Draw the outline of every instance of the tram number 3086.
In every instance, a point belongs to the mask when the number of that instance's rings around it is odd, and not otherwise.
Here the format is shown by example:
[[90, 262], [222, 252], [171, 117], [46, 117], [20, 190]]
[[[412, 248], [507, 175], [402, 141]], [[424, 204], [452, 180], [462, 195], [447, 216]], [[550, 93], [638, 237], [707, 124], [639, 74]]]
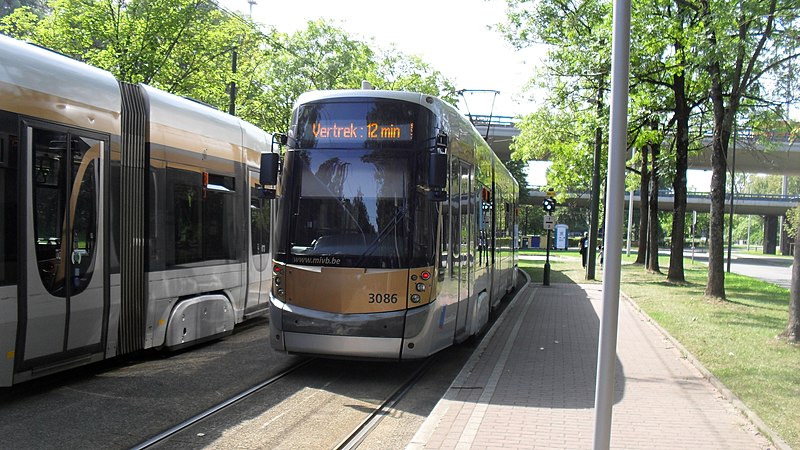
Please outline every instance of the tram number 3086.
[[398, 294], [378, 293], [369, 293], [369, 299], [368, 303], [398, 303]]

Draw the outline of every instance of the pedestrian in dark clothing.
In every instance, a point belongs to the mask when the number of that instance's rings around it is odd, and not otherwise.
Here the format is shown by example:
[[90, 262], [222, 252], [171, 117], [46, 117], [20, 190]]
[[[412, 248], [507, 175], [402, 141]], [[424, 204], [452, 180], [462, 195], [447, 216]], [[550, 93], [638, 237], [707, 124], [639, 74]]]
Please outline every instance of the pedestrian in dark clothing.
[[585, 232], [579, 242], [579, 251], [581, 255], [582, 261], [582, 266], [585, 268], [587, 264], [588, 244], [588, 232]]

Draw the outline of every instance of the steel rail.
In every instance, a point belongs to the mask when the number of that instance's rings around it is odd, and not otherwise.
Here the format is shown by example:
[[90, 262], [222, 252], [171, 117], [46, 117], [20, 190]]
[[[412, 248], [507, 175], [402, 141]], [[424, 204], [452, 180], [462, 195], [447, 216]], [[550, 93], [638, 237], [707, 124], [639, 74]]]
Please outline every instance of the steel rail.
[[415, 372], [411, 374], [405, 383], [400, 386], [378, 407], [347, 437], [338, 444], [335, 448], [339, 450], [349, 450], [356, 449], [389, 412], [396, 406], [417, 383], [422, 376], [426, 373], [435, 357], [435, 355], [426, 359]]
[[310, 364], [315, 359], [311, 358], [303, 361], [256, 385], [243, 391], [228, 399], [152, 437], [131, 448], [137, 450], [145, 449], [176, 434], [181, 431], [226, 408], [246, 398], [264, 388], [276, 382], [294, 372]]

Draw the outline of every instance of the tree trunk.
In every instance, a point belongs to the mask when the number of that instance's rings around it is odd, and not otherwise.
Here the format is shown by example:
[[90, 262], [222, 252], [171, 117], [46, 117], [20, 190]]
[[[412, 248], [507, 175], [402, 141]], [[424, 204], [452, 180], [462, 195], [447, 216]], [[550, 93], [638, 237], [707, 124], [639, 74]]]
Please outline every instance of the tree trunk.
[[[793, 257], [792, 275], [790, 291], [789, 308], [789, 317], [787, 327], [782, 335], [787, 338], [788, 341], [796, 343], [800, 342], [800, 250], [795, 246]], [[795, 242], [800, 242], [800, 223], [799, 221], [795, 235]]]
[[[707, 296], [725, 298], [723, 260], [724, 256], [723, 233], [727, 149], [730, 141], [732, 128], [743, 97], [757, 82], [765, 72], [755, 69], [761, 66], [760, 57], [776, 50], [769, 43], [772, 37], [776, 18], [777, 0], [767, 0], [764, 9], [756, 10], [745, 8], [742, 2], [722, 3], [721, 6], [731, 6], [730, 12], [736, 17], [738, 32], [734, 35], [722, 35], [724, 40], [732, 44], [732, 51], [716, 53], [716, 58], [712, 58], [706, 66], [711, 80], [710, 98], [713, 106], [714, 126], [712, 149], [711, 208], [710, 220], [708, 281], [705, 292]], [[730, 20], [722, 9], [712, 12], [710, 0], [700, 0], [699, 5], [710, 49], [720, 48], [716, 25]], [[751, 20], [750, 13], [754, 16], [763, 17], [764, 21]], [[723, 74], [723, 57], [727, 69]]]
[[634, 264], [645, 265], [647, 256], [648, 235], [649, 225], [649, 189], [650, 177], [648, 165], [648, 152], [646, 148], [640, 152], [642, 159], [641, 169], [640, 206], [640, 218], [637, 257]]
[[720, 78], [721, 77], [719, 63], [712, 63], [710, 69], [712, 76], [711, 100], [713, 105], [714, 127], [712, 142], [712, 171], [710, 199], [711, 203], [710, 214], [708, 278], [705, 295], [725, 299], [724, 276], [724, 212], [727, 159], [727, 149], [730, 138], [733, 118], [731, 111], [735, 111], [738, 106], [731, 101], [729, 108], [725, 108], [725, 100]]
[[649, 143], [651, 154], [651, 186], [649, 206], [649, 216], [648, 248], [647, 253], [648, 255], [646, 269], [651, 272], [660, 273], [659, 256], [659, 247], [660, 225], [658, 214], [659, 179], [658, 174], [658, 158], [660, 151], [660, 143]]
[[689, 114], [690, 110], [686, 99], [684, 74], [682, 73], [673, 77], [673, 89], [675, 93], [676, 105], [675, 111], [676, 123], [676, 171], [673, 183], [674, 201], [671, 239], [670, 244], [670, 259], [667, 280], [674, 282], [685, 282], [685, 276], [683, 260], [685, 241], [685, 230], [687, 195], [687, 180], [689, 137]]

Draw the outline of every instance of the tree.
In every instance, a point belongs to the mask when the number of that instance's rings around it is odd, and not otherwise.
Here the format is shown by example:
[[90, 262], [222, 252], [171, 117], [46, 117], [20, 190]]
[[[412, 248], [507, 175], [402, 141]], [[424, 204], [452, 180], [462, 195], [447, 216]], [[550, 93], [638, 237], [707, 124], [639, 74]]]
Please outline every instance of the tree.
[[[593, 162], [589, 172], [578, 173], [591, 181], [592, 199], [588, 256], [586, 278], [593, 279], [594, 275], [600, 203], [600, 174], [606, 160], [604, 156], [607, 143], [604, 132], [608, 127], [608, 110], [605, 98], [608, 90], [610, 73], [611, 11], [609, 2], [595, 0], [587, 0], [579, 2], [563, 2], [556, 0], [547, 0], [535, 3], [528, 0], [507, 0], [506, 21], [497, 27], [509, 42], [520, 48], [536, 42], [550, 45], [540, 86], [550, 93], [547, 102], [553, 109], [586, 122], [572, 125], [577, 128], [590, 130], [588, 134], [581, 134], [577, 145], [561, 147], [571, 151], [582, 150], [588, 144]], [[553, 183], [551, 176], [557, 171], [549, 171], [548, 182]], [[550, 157], [566, 160], [551, 153]], [[521, 133], [515, 140], [524, 138]]]
[[[648, 202], [649, 207], [648, 232], [648, 243], [646, 264], [646, 268], [649, 272], [660, 273], [659, 256], [660, 226], [658, 211], [659, 179], [659, 161], [661, 145], [661, 138], [654, 138], [649, 141], [645, 151], [649, 150], [652, 169], [650, 172], [650, 198]], [[655, 120], [652, 124], [653, 131], [657, 131], [658, 124]]]
[[548, 186], [552, 187], [559, 192], [587, 192], [590, 187], [591, 161], [592, 149], [589, 142], [583, 139], [584, 133], [591, 133], [591, 122], [583, 118], [578, 118], [582, 113], [571, 113], [561, 110], [554, 110], [548, 107], [543, 107], [533, 113], [525, 116], [517, 123], [520, 133], [510, 144], [513, 159], [521, 161], [538, 160], [550, 160], [552, 164], [547, 173]]
[[637, 257], [635, 261], [636, 264], [646, 265], [647, 261], [647, 250], [650, 244], [648, 237], [648, 231], [650, 228], [649, 215], [650, 169], [648, 165], [649, 157], [649, 153], [644, 146], [639, 146], [640, 150], [638, 153], [641, 157], [640, 180], [640, 216], [639, 233]]
[[710, 93], [714, 121], [712, 148], [711, 209], [709, 245], [709, 272], [705, 295], [725, 299], [724, 278], [724, 249], [723, 240], [725, 189], [728, 149], [733, 127], [743, 102], [747, 97], [758, 98], [764, 91], [759, 84], [766, 74], [797, 58], [800, 41], [797, 37], [797, 4], [792, 0], [744, 1], [735, 2], [708, 0], [700, 0], [691, 4], [700, 15], [702, 28], [707, 44], [702, 50], [711, 84]]
[[[450, 101], [456, 99], [452, 82], [417, 57], [404, 55], [394, 51], [378, 55], [368, 45], [324, 21], [309, 22], [306, 29], [290, 35], [279, 33], [272, 29], [259, 30], [250, 20], [227, 13], [208, 0], [52, 0], [50, 13], [41, 17], [28, 8], [19, 8], [0, 21], [0, 32], [36, 43], [109, 71], [121, 80], [132, 83], [146, 83], [178, 95], [194, 98], [222, 110], [229, 110], [231, 81], [236, 83], [235, 110], [237, 115], [269, 131], [286, 131], [294, 101], [303, 92], [320, 89], [359, 88], [362, 80], [391, 89], [408, 89], [441, 96]], [[237, 63], [235, 72], [231, 64], [235, 54]]]
[[457, 103], [457, 94], [453, 83], [419, 57], [415, 55], [407, 55], [399, 51], [393, 45], [388, 48], [379, 51], [377, 70], [373, 78], [368, 79], [378, 88], [389, 90], [411, 91], [438, 96], [451, 104]]
[[527, 175], [525, 171], [525, 164], [521, 161], [512, 159], [503, 163], [518, 183], [519, 185], [519, 200], [520, 204], [529, 203], [529, 194], [528, 192], [529, 188], [527, 182]]
[[227, 110], [228, 96], [226, 89], [233, 76], [231, 68], [231, 56], [234, 49], [240, 53], [242, 61], [248, 61], [246, 55], [260, 53], [262, 44], [259, 34], [245, 22], [226, 15], [204, 0], [93, 0], [52, 0], [50, 14], [40, 18], [25, 8], [16, 10], [3, 20], [0, 30], [14, 37], [26, 39], [92, 65], [109, 71], [122, 81], [148, 84], [178, 95], [191, 97]]
[[256, 107], [246, 112], [258, 123], [265, 124], [268, 130], [287, 130], [293, 105], [299, 95], [310, 90], [337, 89], [359, 89], [363, 80], [371, 82], [374, 87], [396, 90], [407, 90], [439, 96], [451, 102], [455, 101], [455, 90], [451, 81], [416, 56], [405, 55], [395, 50], [383, 51], [354, 38], [344, 31], [323, 20], [308, 21], [306, 28], [292, 34], [274, 33], [270, 39], [270, 45], [279, 50], [261, 62], [258, 76], [263, 86]]
[[0, 3], [0, 18], [10, 15], [12, 12], [20, 8], [25, 7], [29, 8], [30, 12], [40, 17], [44, 16], [49, 10], [47, 4], [47, 0], [2, 0]]
[[[686, 210], [688, 155], [691, 148], [690, 126], [692, 110], [705, 101], [707, 89], [707, 79], [699, 69], [701, 65], [696, 50], [702, 35], [697, 31], [701, 15], [687, 7], [686, 2], [678, 0], [658, 0], [650, 2], [636, 2], [633, 6], [633, 35], [638, 37], [632, 41], [632, 106], [636, 108], [634, 117], [639, 117], [645, 127], [653, 129], [653, 120], [658, 120], [664, 144], [664, 159], [657, 161], [663, 170], [655, 174], [667, 184], [670, 178], [674, 197], [670, 244], [670, 263], [667, 277], [670, 281], [681, 282], [685, 280], [683, 264], [684, 234]], [[670, 171], [667, 170], [667, 154], [672, 155]]]
[[[792, 276], [790, 289], [789, 308], [789, 316], [787, 326], [781, 336], [794, 343], [800, 343], [800, 251], [796, 246], [793, 256]], [[800, 206], [790, 211], [787, 217], [795, 230], [795, 242], [800, 242]]]

